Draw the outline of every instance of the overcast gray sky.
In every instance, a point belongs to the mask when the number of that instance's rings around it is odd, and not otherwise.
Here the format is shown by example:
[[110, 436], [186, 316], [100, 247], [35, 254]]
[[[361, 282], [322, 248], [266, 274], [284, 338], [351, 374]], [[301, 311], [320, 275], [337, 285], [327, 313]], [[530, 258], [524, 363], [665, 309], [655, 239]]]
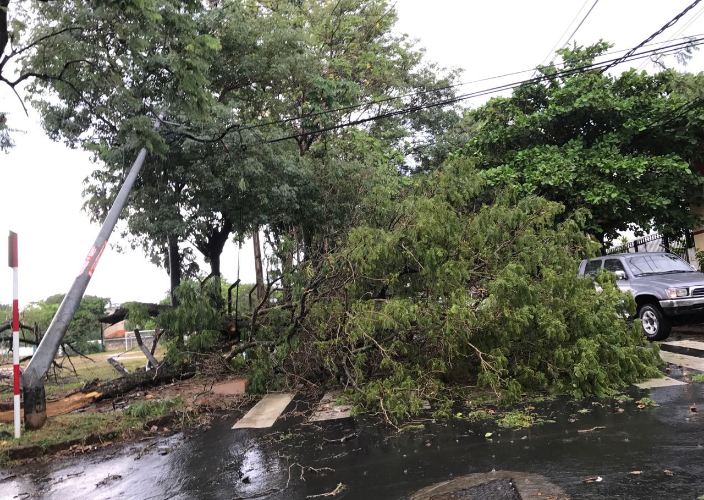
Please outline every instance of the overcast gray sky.
[[[7, 266], [5, 237], [10, 229], [18, 232], [20, 248], [20, 305], [68, 290], [99, 230], [82, 211], [82, 181], [94, 167], [87, 154], [50, 141], [42, 131], [35, 113], [26, 118], [8, 88], [0, 87], [0, 109], [9, 111], [12, 126], [24, 132], [15, 133], [16, 147], [8, 154], [0, 154], [0, 266], [0, 303], [11, 302], [11, 272]], [[427, 59], [445, 66], [464, 70], [463, 82], [530, 68], [544, 61], [576, 16], [578, 22], [594, 0], [501, 0], [483, 1], [461, 0], [397, 0], [396, 5], [399, 15], [397, 30], [408, 34], [427, 50]], [[604, 39], [616, 44], [614, 49], [626, 49], [637, 44], [682, 10], [692, 0], [600, 0], [575, 37], [578, 43], [585, 44]], [[144, 257], [140, 249], [132, 250], [116, 231], [97, 268], [86, 293], [107, 297], [118, 303], [130, 300], [159, 301], [168, 289], [168, 276]], [[699, 6], [655, 41], [704, 32], [704, 6]], [[222, 262], [224, 277], [233, 281], [236, 274], [237, 248], [233, 242], [226, 247]], [[253, 282], [252, 247], [246, 244], [241, 253], [241, 279]], [[703, 71], [704, 55], [697, 54], [685, 69], [694, 72]], [[463, 92], [492, 86], [485, 82], [463, 87]], [[122, 254], [114, 248], [114, 243], [123, 246]], [[652, 65], [646, 64], [643, 69], [653, 71]], [[668, 64], [677, 67], [671, 59]]]

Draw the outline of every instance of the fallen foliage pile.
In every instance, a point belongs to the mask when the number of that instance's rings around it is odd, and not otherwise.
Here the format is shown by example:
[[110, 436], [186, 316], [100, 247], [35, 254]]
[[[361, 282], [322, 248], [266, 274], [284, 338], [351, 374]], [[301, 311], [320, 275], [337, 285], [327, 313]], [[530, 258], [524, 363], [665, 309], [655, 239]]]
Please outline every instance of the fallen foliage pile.
[[[303, 383], [329, 385], [339, 382], [349, 390], [350, 398], [363, 408], [379, 410], [392, 421], [418, 414], [426, 400], [434, 401], [433, 407], [448, 414], [457, 387], [491, 390], [497, 399], [508, 403], [527, 393], [562, 393], [576, 397], [608, 395], [625, 385], [656, 373], [657, 352], [644, 341], [637, 325], [625, 319], [634, 307], [632, 299], [620, 293], [608, 276], [600, 277], [601, 290], [576, 274], [578, 260], [597, 251], [597, 245], [584, 234], [581, 215], [565, 216], [561, 205], [535, 196], [517, 198], [508, 193], [492, 193], [467, 160], [453, 160], [438, 171], [411, 184], [400, 178], [396, 190], [372, 193], [363, 222], [350, 230], [330, 252], [308, 258], [283, 278], [290, 290], [271, 297], [267, 306], [255, 311], [243, 350], [231, 357], [233, 366], [249, 372], [251, 389], [256, 391]], [[172, 313], [181, 330], [199, 323], [209, 325], [190, 337], [186, 347], [169, 353], [182, 360], [185, 352], [223, 345], [216, 326], [223, 322], [204, 296], [191, 287], [180, 308]]]

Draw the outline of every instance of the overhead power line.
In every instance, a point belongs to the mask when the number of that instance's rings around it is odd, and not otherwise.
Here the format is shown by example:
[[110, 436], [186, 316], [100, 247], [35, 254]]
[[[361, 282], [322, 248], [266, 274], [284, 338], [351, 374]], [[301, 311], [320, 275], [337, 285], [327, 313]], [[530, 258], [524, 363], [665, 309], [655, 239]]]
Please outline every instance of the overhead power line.
[[668, 41], [673, 39], [681, 35], [701, 17], [704, 12], [704, 7], [699, 9], [699, 11], [684, 25], [680, 29], [676, 31], [672, 38], [668, 40]]
[[603, 69], [602, 72], [605, 72], [621, 62], [620, 60], [629, 57], [638, 50], [668, 29], [674, 25], [692, 9], [698, 5], [703, 0], [695, 0], [659, 29], [633, 48], [623, 55], [621, 59], [617, 60]]
[[[561, 43], [570, 28], [575, 22], [578, 18], [580, 14], [588, 4], [589, 0], [586, 0], [577, 12], [574, 17], [567, 26], [562, 34], [558, 39], [545, 57], [539, 65], [544, 65], [554, 54], [558, 47], [564, 47], [569, 41], [564, 44]], [[586, 15], [583, 19], [586, 19]], [[574, 36], [574, 33], [570, 36]]]
[[[526, 84], [537, 83], [559, 77], [563, 77], [593, 69], [600, 69], [603, 64], [613, 61], [604, 61], [600, 63], [595, 63], [549, 75], [545, 75], [529, 79], [461, 95], [437, 102], [413, 106], [351, 121], [346, 123], [338, 124], [309, 131], [282, 136], [277, 138], [259, 141], [251, 144], [242, 144], [246, 147], [255, 145], [271, 144], [293, 139], [319, 134], [379, 120], [432, 108], [448, 106], [468, 99], [496, 93], [506, 90], [513, 89]], [[651, 55], [647, 53], [638, 53], [632, 55], [627, 61], [637, 60]], [[696, 45], [704, 44], [704, 37], [697, 40]]]
[[672, 110], [668, 111], [668, 116], [654, 121], [643, 127], [638, 131], [637, 135], [641, 135], [657, 127], [663, 127], [683, 117], [696, 106], [704, 102], [704, 96], [699, 96], [692, 100], [686, 102]]
[[[694, 15], [669, 38], [665, 43], [669, 42], [676, 39], [681, 36], [686, 36], [682, 34], [692, 25], [704, 14], [704, 7], [701, 7]], [[645, 60], [638, 67], [638, 69], [642, 69], [649, 61]]]
[[599, 0], [595, 0], [589, 10], [585, 15], [572, 33], [567, 39], [563, 45], [563, 48], [567, 46], [578, 31], [584, 23], [591, 13], [596, 6]]
[[[562, 44], [561, 42], [571, 27], [578, 18], [580, 14], [588, 4], [589, 0], [585, 0], [584, 3], [558, 40], [543, 60], [540, 65], [544, 65], [549, 59], [552, 63], [554, 60], [554, 56], [559, 46], [561, 48], [566, 48], [572, 39], [589, 16], [597, 4], [599, 0], [595, 0], [589, 9], [567, 39]], [[537, 67], [532, 75], [535, 76], [538, 72]]]
[[[550, 75], [543, 75], [504, 84], [429, 103], [410, 106], [347, 122], [317, 129], [254, 143], [250, 145], [280, 142], [284, 140], [312, 135], [404, 114], [431, 108], [448, 106], [469, 99], [513, 89], [525, 84], [536, 83], [554, 78], [567, 76], [592, 69], [597, 69], [611, 65], [616, 61], [624, 62], [637, 60], [648, 57], [655, 53], [667, 54], [679, 51], [686, 47], [701, 45], [704, 41], [704, 37], [697, 38], [675, 43], [637, 53], [633, 53], [627, 58], [621, 57], [570, 69], [557, 71]], [[533, 70], [523, 70], [469, 82], [465, 82], [393, 97], [317, 112], [295, 117], [250, 125], [232, 125], [216, 136], [207, 138], [198, 137], [188, 132], [176, 130], [171, 130], [176, 134], [194, 141], [204, 143], [213, 143], [220, 142], [224, 137], [233, 132], [239, 133], [264, 127], [284, 124], [300, 120], [334, 113], [350, 111], [407, 97], [429, 93], [463, 85], [502, 78], [528, 72]], [[172, 126], [172, 123], [164, 122], [165, 126]]]

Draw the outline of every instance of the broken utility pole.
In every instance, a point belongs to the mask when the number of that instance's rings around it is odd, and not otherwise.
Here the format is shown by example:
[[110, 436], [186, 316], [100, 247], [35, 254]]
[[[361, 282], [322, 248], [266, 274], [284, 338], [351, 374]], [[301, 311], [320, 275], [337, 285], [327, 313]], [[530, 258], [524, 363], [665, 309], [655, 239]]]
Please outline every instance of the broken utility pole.
[[[142, 148], [131, 167], [123, 184], [103, 223], [95, 242], [87, 255], [81, 271], [61, 303], [38, 347], [22, 375], [22, 383], [24, 406], [25, 427], [29, 429], [40, 429], [46, 421], [46, 398], [44, 386], [44, 378], [56, 354], [69, 325], [78, 307], [99, 260], [141, 169], [147, 154], [146, 148]], [[154, 128], [160, 127], [158, 118]]]

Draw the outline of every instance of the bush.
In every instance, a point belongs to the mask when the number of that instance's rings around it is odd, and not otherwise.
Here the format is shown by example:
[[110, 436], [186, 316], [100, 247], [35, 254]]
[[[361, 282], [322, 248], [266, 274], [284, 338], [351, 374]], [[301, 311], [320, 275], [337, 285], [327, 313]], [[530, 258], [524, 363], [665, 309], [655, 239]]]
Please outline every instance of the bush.
[[210, 280], [203, 286], [192, 280], [182, 282], [175, 292], [179, 302], [179, 307], [163, 312], [158, 319], [158, 326], [163, 328], [167, 335], [167, 361], [175, 366], [192, 362], [191, 355], [210, 352], [219, 345], [224, 317], [223, 312], [218, 303], [212, 299], [220, 294], [220, 286], [217, 280]]

